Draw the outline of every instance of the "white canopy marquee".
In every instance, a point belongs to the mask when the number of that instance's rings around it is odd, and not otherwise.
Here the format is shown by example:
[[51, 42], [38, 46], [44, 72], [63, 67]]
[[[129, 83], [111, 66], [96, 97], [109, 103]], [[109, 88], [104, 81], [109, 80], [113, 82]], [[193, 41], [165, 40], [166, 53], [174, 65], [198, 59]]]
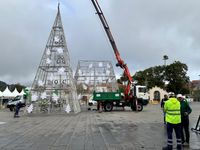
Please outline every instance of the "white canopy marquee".
[[19, 95], [24, 95], [25, 94], [23, 90], [19, 93], [15, 87], [15, 90], [12, 92], [10, 91], [8, 87], [6, 87], [6, 88], [2, 93], [0, 90], [0, 97], [15, 97]]

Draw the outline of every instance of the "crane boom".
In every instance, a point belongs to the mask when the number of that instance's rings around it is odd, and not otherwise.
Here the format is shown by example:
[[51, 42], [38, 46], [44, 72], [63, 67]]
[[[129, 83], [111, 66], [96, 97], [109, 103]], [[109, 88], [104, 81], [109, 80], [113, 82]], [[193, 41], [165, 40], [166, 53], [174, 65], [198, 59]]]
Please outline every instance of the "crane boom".
[[110, 29], [105, 17], [97, 0], [91, 0], [95, 8], [103, 26], [109, 40], [113, 49], [114, 53], [118, 63], [117, 62], [116, 66], [120, 66], [124, 71], [124, 75], [126, 76], [128, 80], [128, 84], [127, 84], [124, 92], [125, 96], [125, 99], [128, 100], [130, 99], [130, 91], [132, 82], [132, 78], [130, 74], [130, 72], [127, 65], [124, 62], [121, 57], [117, 47], [115, 41], [113, 37]]

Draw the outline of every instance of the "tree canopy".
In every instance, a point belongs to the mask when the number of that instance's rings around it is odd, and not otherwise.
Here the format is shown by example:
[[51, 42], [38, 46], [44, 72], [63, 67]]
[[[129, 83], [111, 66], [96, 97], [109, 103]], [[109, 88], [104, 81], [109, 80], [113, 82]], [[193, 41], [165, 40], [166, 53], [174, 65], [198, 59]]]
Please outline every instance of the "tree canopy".
[[[137, 71], [133, 77], [133, 80], [137, 80], [137, 84], [140, 85], [146, 85], [148, 89], [153, 87], [156, 86], [160, 87], [168, 91], [169, 92], [173, 92], [177, 94], [180, 93], [184, 94], [188, 94], [189, 92], [189, 78], [187, 75], [188, 68], [186, 64], [182, 63], [179, 61], [175, 61], [175, 62], [169, 65], [157, 66], [148, 68], [142, 71]], [[126, 79], [123, 75], [118, 81], [118, 83], [125, 81], [126, 81]]]

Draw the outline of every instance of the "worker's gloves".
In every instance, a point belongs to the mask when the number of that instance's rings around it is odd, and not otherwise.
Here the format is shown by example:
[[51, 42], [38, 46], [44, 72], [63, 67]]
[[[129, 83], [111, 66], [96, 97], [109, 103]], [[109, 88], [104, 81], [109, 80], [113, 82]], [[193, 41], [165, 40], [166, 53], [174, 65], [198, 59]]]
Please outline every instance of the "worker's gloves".
[[184, 112], [184, 116], [188, 116], [189, 115], [188, 112]]

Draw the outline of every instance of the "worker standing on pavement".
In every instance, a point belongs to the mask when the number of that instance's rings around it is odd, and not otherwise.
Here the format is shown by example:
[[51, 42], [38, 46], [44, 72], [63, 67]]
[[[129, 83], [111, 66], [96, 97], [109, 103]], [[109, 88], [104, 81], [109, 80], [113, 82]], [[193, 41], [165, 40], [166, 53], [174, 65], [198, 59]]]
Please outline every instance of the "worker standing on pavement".
[[164, 110], [166, 114], [165, 118], [167, 123], [167, 137], [168, 135], [167, 146], [162, 148], [164, 149], [162, 150], [172, 150], [173, 148], [173, 130], [175, 130], [176, 137], [177, 141], [177, 150], [182, 150], [181, 135], [181, 116], [180, 107], [180, 103], [175, 97], [174, 93], [171, 93], [169, 96], [169, 100], [166, 101], [164, 105]]
[[[181, 132], [182, 144], [185, 144], [183, 145], [188, 146], [189, 144], [190, 137], [189, 126], [189, 115], [192, 111], [192, 110], [189, 105], [187, 101], [186, 101], [182, 95], [183, 94], [179, 94], [178, 93], [177, 98], [180, 102], [181, 106], [181, 124], [182, 128]], [[185, 136], [184, 138], [184, 134], [185, 132]]]
[[161, 101], [161, 108], [163, 109], [164, 123], [165, 125], [166, 123], [165, 118], [164, 105], [165, 103], [168, 99], [168, 95], [165, 94], [163, 99]]

